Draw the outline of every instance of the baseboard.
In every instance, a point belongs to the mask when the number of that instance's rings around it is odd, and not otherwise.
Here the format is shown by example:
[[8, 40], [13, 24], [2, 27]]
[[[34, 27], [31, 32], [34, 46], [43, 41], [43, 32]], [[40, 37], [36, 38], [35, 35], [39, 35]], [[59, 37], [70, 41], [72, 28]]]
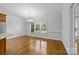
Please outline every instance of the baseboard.
[[25, 34], [19, 34], [13, 35], [15, 34], [12, 35], [5, 38], [7, 39], [16, 38], [16, 37], [25, 36]]
[[28, 36], [39, 37], [40, 38], [51, 39], [52, 40], [53, 39], [57, 40], [62, 41], [62, 39], [54, 38], [44, 36], [34, 35], [26, 35]]

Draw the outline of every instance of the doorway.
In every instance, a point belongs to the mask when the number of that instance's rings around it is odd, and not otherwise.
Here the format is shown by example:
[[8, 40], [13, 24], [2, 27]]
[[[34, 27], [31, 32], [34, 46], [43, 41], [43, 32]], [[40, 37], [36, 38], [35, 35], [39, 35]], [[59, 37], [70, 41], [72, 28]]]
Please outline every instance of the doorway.
[[74, 36], [75, 48], [75, 52], [78, 56], [79, 54], [79, 4], [76, 4], [74, 10], [74, 20], [75, 24], [74, 22], [75, 35], [74, 34], [75, 38]]

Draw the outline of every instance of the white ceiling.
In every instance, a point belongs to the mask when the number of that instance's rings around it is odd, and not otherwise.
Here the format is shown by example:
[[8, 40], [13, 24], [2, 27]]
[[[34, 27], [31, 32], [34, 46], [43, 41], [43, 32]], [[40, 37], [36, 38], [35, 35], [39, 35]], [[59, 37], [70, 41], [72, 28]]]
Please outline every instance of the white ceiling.
[[23, 18], [30, 17], [30, 16], [34, 17], [44, 15], [51, 14], [55, 12], [61, 12], [62, 8], [62, 4], [60, 3], [10, 3], [4, 4], [6, 3], [0, 3], [0, 8], [4, 8], [1, 10], [3, 10], [7, 13], [10, 13], [14, 15], [19, 16]]

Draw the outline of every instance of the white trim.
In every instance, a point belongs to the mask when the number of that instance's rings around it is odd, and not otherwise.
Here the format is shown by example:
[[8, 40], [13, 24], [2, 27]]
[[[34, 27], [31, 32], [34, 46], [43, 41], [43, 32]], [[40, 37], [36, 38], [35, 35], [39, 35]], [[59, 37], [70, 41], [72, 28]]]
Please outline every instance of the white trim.
[[[73, 24], [73, 28], [74, 31], [75, 26], [75, 9], [78, 4], [76, 3], [75, 3], [72, 8], [73, 8], [73, 22], [74, 26]], [[73, 39], [74, 47], [74, 54], [77, 54], [77, 50], [75, 46], [75, 32], [73, 31], [73, 32], [74, 36], [73, 34], [74, 41]]]

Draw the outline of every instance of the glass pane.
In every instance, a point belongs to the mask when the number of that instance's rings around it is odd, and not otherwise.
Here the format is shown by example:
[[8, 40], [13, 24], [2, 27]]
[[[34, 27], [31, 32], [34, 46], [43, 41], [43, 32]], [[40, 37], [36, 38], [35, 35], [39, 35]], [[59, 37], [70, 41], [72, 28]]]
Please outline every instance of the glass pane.
[[34, 32], [34, 22], [32, 22], [31, 25], [31, 32]]
[[41, 32], [43, 33], [47, 33], [47, 24], [43, 23], [41, 25]]
[[38, 23], [36, 23], [36, 30], [35, 28], [36, 32], [38, 32], [40, 31], [40, 24]]

